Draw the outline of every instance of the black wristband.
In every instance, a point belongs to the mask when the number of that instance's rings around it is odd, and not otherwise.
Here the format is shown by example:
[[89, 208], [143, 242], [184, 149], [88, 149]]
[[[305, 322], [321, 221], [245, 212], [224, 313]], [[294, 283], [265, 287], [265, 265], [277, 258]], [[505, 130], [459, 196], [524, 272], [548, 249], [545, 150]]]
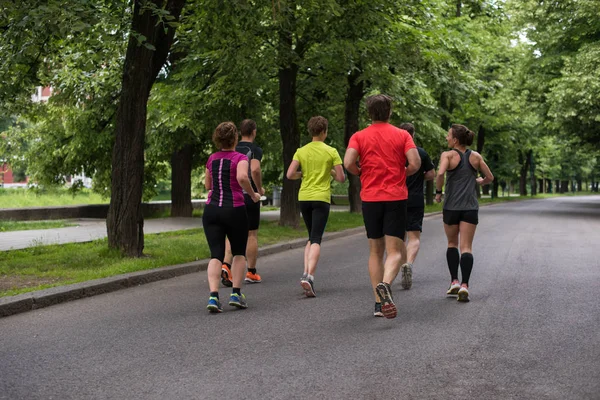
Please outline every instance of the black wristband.
[[438, 194], [442, 194], [443, 193], [442, 190], [436, 190], [436, 196]]

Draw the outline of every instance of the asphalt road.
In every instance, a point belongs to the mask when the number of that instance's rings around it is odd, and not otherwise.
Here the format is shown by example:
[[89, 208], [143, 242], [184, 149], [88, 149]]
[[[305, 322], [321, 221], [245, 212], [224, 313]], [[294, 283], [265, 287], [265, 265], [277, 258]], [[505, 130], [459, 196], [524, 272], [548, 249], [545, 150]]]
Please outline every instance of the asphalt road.
[[372, 317], [373, 303], [366, 266], [368, 254], [366, 237], [362, 234], [324, 243], [322, 258], [316, 278], [317, 299], [303, 298], [299, 280], [302, 270], [302, 250], [294, 250], [260, 259], [259, 271], [265, 282], [244, 287], [251, 308], [210, 315], [206, 312], [207, 290], [206, 273], [194, 274], [0, 319], [0, 399], [419, 399], [600, 399], [600, 196], [529, 201], [482, 208], [474, 248], [475, 265], [471, 280], [471, 302], [464, 304], [444, 296], [449, 280], [445, 259], [445, 240], [440, 216], [429, 218], [424, 225], [422, 250], [415, 266], [413, 290], [405, 291], [393, 286], [399, 313], [395, 321]]

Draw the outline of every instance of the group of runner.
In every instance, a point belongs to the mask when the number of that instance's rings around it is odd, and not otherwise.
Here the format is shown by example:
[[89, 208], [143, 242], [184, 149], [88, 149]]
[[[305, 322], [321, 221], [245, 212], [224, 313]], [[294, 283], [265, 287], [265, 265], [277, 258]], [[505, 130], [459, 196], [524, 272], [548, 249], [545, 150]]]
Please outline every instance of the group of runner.
[[[435, 179], [437, 203], [442, 200], [442, 189], [446, 180], [443, 211], [444, 228], [448, 243], [446, 255], [451, 281], [447, 294], [461, 301], [469, 301], [469, 280], [473, 265], [472, 244], [478, 220], [477, 186], [493, 182], [493, 175], [481, 155], [468, 149], [474, 138], [473, 132], [463, 125], [453, 124], [446, 137], [450, 150], [442, 153], [437, 173], [429, 155], [414, 143], [415, 128], [408, 122], [397, 127], [389, 123], [392, 111], [392, 98], [380, 94], [368, 97], [365, 105], [373, 124], [351, 136], [343, 161], [336, 149], [325, 144], [328, 128], [328, 120], [318, 115], [309, 120], [308, 129], [313, 141], [297, 150], [286, 173], [287, 180], [302, 180], [298, 196], [301, 211], [308, 233], [308, 239], [304, 252], [304, 270], [300, 283], [307, 297], [315, 297], [315, 274], [320, 254], [321, 242], [330, 211], [331, 178], [342, 183], [345, 179], [344, 170], [361, 178], [362, 213], [370, 249], [368, 268], [375, 299], [374, 316], [396, 318], [397, 311], [392, 292], [392, 283], [401, 274], [401, 287], [411, 289], [413, 264], [419, 251], [424, 213], [423, 181]], [[219, 283], [232, 288], [228, 305], [239, 308], [247, 308], [246, 298], [241, 292], [241, 282], [258, 283], [262, 278], [256, 273], [257, 233], [260, 221], [260, 198], [264, 193], [260, 169], [262, 150], [254, 142], [256, 135], [256, 122], [244, 119], [240, 127], [242, 139], [239, 143], [236, 125], [230, 122], [220, 123], [212, 137], [219, 150], [208, 158], [205, 185], [209, 192], [203, 217], [204, 229], [211, 253], [208, 271], [210, 294], [207, 309], [215, 314], [223, 311], [219, 296]], [[460, 266], [462, 281], [457, 275]]]

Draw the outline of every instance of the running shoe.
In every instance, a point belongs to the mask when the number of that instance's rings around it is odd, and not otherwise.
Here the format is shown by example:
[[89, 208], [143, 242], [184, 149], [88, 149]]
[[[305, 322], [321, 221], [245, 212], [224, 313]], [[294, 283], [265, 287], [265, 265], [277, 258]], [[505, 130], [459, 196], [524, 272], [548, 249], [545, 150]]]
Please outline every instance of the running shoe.
[[412, 264], [406, 263], [401, 266], [401, 286], [405, 289], [410, 289], [412, 286]]
[[249, 283], [260, 283], [261, 281], [261, 277], [257, 273], [253, 273], [249, 271], [248, 271], [245, 278], [245, 281]]
[[397, 317], [397, 309], [395, 304], [394, 304], [390, 285], [384, 282], [380, 282], [376, 287], [376, 291], [381, 301], [382, 306], [381, 306], [384, 317], [391, 319]]
[[307, 278], [301, 281], [301, 285], [304, 290], [306, 296], [309, 297], [316, 297], [316, 294], [314, 289], [314, 285], [313, 281]]
[[224, 287], [232, 287], [232, 276], [230, 268], [225, 264], [222, 265], [221, 277], [221, 281]]
[[207, 308], [211, 313], [219, 313], [223, 312], [223, 310], [220, 302], [218, 298], [216, 297], [209, 297]]
[[248, 308], [248, 307], [245, 296], [244, 294], [231, 293], [228, 305], [236, 307], [240, 309], [244, 309]]
[[302, 283], [302, 281], [307, 279], [308, 275], [307, 273], [303, 273], [301, 280]]
[[452, 282], [447, 292], [447, 295], [453, 296], [458, 294], [458, 293], [460, 289], [460, 285], [458, 281], [453, 281], [455, 282]]
[[375, 303], [374, 316], [377, 317], [384, 317], [384, 316], [381, 309], [381, 303]]
[[465, 286], [461, 286], [458, 292], [458, 296], [457, 300], [463, 302], [468, 302], [469, 300], [469, 295], [468, 288]]

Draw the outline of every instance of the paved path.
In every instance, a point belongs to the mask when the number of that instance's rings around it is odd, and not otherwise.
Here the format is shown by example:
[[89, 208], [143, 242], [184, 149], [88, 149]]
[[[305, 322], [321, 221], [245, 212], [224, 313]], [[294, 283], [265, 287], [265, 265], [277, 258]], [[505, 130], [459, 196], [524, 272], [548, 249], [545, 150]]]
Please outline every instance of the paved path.
[[303, 253], [301, 249], [262, 258], [259, 265], [264, 283], [244, 286], [251, 308], [239, 312], [226, 306], [223, 314], [209, 315], [204, 308], [207, 300], [206, 273], [193, 274], [0, 319], [0, 399], [314, 399], [599, 399], [600, 387], [600, 268], [598, 248], [600, 241], [600, 196], [538, 200], [482, 208], [475, 244], [475, 265], [472, 277], [472, 302], [463, 305], [444, 295], [449, 280], [445, 259], [445, 240], [439, 215], [425, 220], [421, 254], [416, 265], [413, 290], [393, 289], [400, 313], [395, 320], [372, 318], [373, 301], [366, 266], [369, 250], [363, 233], [324, 243], [316, 281], [317, 299], [304, 299], [299, 283]]
[[[107, 237], [106, 224], [105, 219], [79, 219], [70, 221], [78, 226], [51, 229], [22, 231], [0, 232], [0, 251], [20, 249], [42, 245], [70, 243], [83, 242], [87, 242]], [[144, 233], [155, 233], [200, 228], [202, 224], [201, 218], [159, 218], [157, 219], [146, 219], [144, 222]], [[277, 220], [279, 217], [279, 211], [265, 211], [261, 213], [261, 218], [265, 220]]]

